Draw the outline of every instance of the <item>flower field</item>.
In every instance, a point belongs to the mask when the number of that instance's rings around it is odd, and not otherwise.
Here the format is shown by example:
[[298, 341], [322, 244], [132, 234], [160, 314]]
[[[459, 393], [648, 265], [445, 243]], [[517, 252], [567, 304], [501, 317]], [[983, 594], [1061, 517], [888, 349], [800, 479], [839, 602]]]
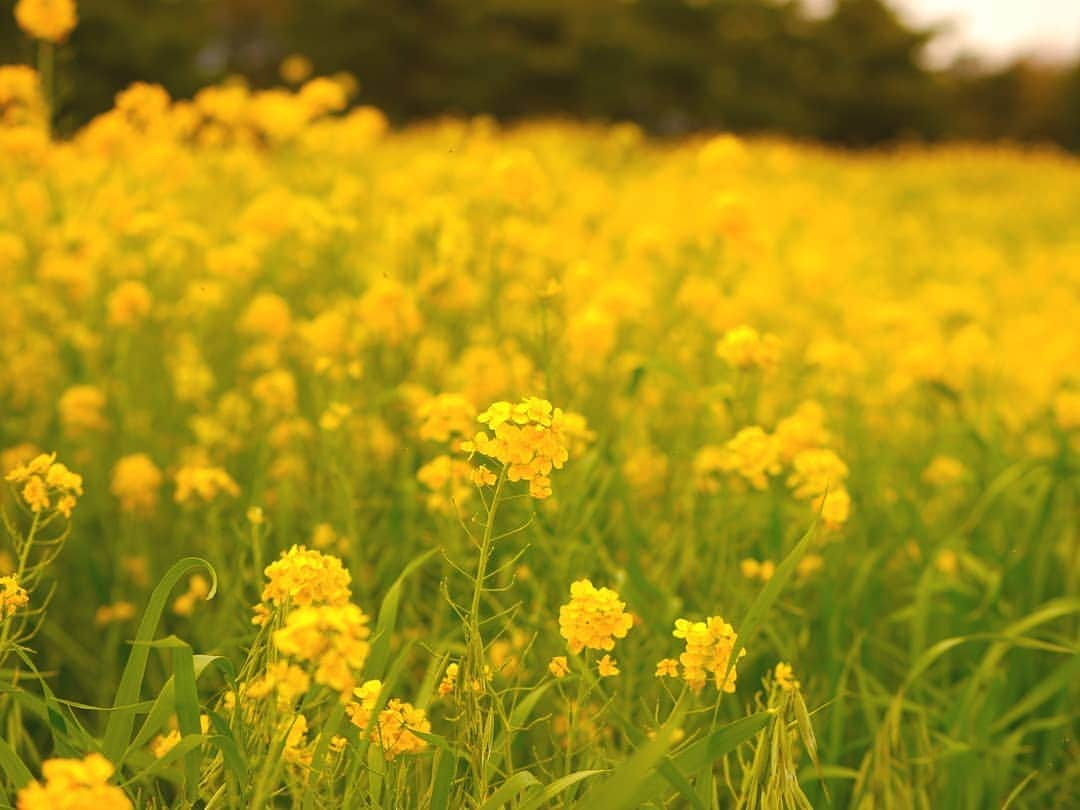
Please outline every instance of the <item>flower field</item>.
[[1055, 152], [966, 146], [851, 154], [776, 140], [649, 140], [636, 127], [541, 123], [502, 129], [487, 119], [449, 120], [393, 131], [376, 108], [349, 105], [349, 82], [337, 76], [261, 93], [230, 83], [175, 102], [160, 87], [138, 83], [71, 139], [50, 138], [39, 74], [27, 67], [0, 67], [0, 468], [6, 545], [0, 557], [0, 772], [12, 807], [708, 808], [1074, 808], [1080, 801], [1080, 539], [1080, 164]]

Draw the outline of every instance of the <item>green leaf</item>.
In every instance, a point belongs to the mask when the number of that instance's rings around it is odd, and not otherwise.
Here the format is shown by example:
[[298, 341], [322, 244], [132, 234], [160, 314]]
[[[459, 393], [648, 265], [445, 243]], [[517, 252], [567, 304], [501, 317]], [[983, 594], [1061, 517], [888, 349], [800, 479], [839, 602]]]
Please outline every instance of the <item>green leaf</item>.
[[765, 585], [751, 604], [741, 622], [736, 628], [737, 638], [732, 650], [729, 662], [729, 669], [734, 667], [741, 651], [752, 638], [783, 590], [794, 574], [796, 567], [807, 551], [814, 537], [817, 524], [815, 520], [777, 568], [774, 574]]
[[4, 772], [8, 780], [17, 791], [33, 780], [32, 774], [18, 756], [16, 752], [6, 740], [0, 738], [0, 767]]
[[530, 771], [519, 771], [510, 777], [481, 805], [480, 810], [498, 810], [504, 806], [513, 798], [529, 788], [541, 784]]
[[[154, 701], [137, 704], [137, 712], [149, 706], [147, 716], [132, 742], [125, 751], [123, 756], [125, 760], [135, 751], [148, 744], [153, 737], [163, 729], [175, 712], [175, 687], [174, 678], [170, 676]], [[211, 664], [223, 670], [230, 680], [235, 680], [235, 670], [231, 661], [221, 656], [194, 655], [195, 674], [198, 679]]]
[[182, 737], [180, 741], [162, 757], [153, 761], [150, 765], [137, 773], [129, 779], [120, 784], [126, 786], [142, 781], [159, 774], [168, 769], [172, 764], [196, 750], [208, 741], [206, 736], [199, 734]]
[[[666, 765], [674, 766], [680, 773], [697, 773], [712, 766], [716, 761], [756, 734], [768, 724], [775, 714], [770, 711], [762, 711], [738, 720], [715, 730], [706, 737], [683, 748], [675, 755], [664, 761]], [[650, 775], [641, 786], [640, 794], [643, 800], [651, 800], [662, 796], [668, 790], [664, 771], [661, 767], [656, 774]]]
[[403, 583], [412, 573], [426, 562], [435, 554], [437, 550], [433, 549], [413, 559], [404, 569], [385, 595], [379, 609], [377, 622], [365, 670], [369, 679], [382, 679], [389, 660], [392, 635], [395, 627], [402, 594]]
[[668, 719], [657, 731], [654, 737], [638, 749], [615, 769], [607, 779], [589, 791], [575, 806], [579, 807], [600, 808], [607, 810], [621, 810], [638, 807], [645, 797], [641, 789], [674, 744], [676, 733], [685, 715], [687, 702], [685, 696], [679, 700]]
[[119, 767], [132, 736], [135, 720], [135, 710], [127, 707], [138, 703], [150, 651], [147, 645], [152, 639], [173, 588], [188, 572], [198, 568], [206, 569], [211, 577], [211, 588], [207, 598], [212, 598], [217, 588], [217, 573], [207, 560], [195, 557], [188, 557], [180, 560], [169, 569], [154, 589], [139, 625], [132, 651], [125, 666], [113, 703], [115, 711], [110, 714], [103, 740], [102, 748], [104, 755]]
[[548, 802], [570, 787], [586, 779], [607, 772], [600, 770], [581, 770], [555, 780], [541, 790], [533, 793], [519, 806], [518, 810], [536, 810], [544, 806]]

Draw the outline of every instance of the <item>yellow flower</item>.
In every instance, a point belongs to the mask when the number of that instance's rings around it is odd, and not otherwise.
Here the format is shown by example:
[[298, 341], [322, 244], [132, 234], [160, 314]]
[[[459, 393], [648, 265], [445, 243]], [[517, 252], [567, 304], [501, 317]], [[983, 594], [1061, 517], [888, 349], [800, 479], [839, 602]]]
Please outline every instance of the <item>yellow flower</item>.
[[298, 85], [304, 82], [313, 72], [313, 67], [311, 62], [306, 56], [299, 54], [291, 54], [283, 59], [279, 67], [279, 74], [284, 81], [292, 85]]
[[158, 500], [158, 491], [163, 479], [162, 472], [147, 454], [137, 453], [120, 458], [114, 467], [110, 489], [111, 493], [119, 499], [121, 510], [129, 514], [149, 515], [155, 511]]
[[738, 369], [759, 368], [765, 370], [773, 369], [779, 361], [780, 351], [780, 343], [778, 338], [771, 334], [760, 335], [753, 327], [743, 325], [726, 332], [716, 348], [716, 353], [730, 365]]
[[[730, 659], [737, 637], [732, 627], [720, 617], [710, 617], [705, 621], [692, 622], [681, 618], [676, 621], [673, 636], [685, 640], [685, 649], [678, 659], [683, 668], [683, 677], [692, 690], [699, 691], [704, 687], [710, 674], [716, 687], [727, 693], [735, 692], [736, 669]], [[740, 658], [746, 653], [745, 649], [740, 651]]]
[[172, 608], [175, 614], [183, 616], [189, 616], [193, 614], [198, 602], [207, 598], [210, 594], [210, 583], [203, 575], [196, 574], [190, 578], [187, 591], [174, 600]]
[[771, 561], [760, 562], [752, 558], [746, 558], [740, 562], [740, 570], [745, 578], [753, 580], [758, 580], [764, 583], [769, 581], [775, 573], [775, 563]]
[[800, 452], [793, 459], [793, 469], [787, 480], [787, 484], [793, 491], [794, 498], [809, 499], [820, 496], [830, 489], [840, 488], [848, 475], [848, 466], [830, 449], [808, 449]]
[[931, 486], [943, 488], [962, 481], [967, 477], [968, 471], [965, 465], [954, 457], [937, 454], [922, 472], [922, 480]]
[[15, 8], [15, 18], [20, 28], [33, 37], [52, 42], [62, 42], [77, 25], [78, 19], [74, 0], [19, 0]]
[[368, 655], [370, 630], [367, 626], [368, 618], [356, 605], [350, 603], [342, 605], [315, 605], [294, 609], [286, 618], [285, 626], [274, 633], [273, 640], [279, 652], [314, 666], [314, 678], [317, 683], [327, 686], [340, 694], [344, 701], [356, 686], [355, 673], [361, 669]]
[[789, 663], [779, 662], [774, 669], [774, 677], [777, 684], [785, 691], [789, 692], [800, 688], [800, 683], [794, 676], [794, 669]]
[[240, 492], [239, 487], [229, 474], [223, 468], [198, 464], [183, 465], [175, 474], [176, 486], [174, 498], [177, 503], [187, 503], [198, 497], [203, 503], [209, 503], [223, 494], [233, 497], [239, 496]]
[[598, 661], [598, 672], [601, 677], [610, 677], [618, 675], [620, 671], [617, 666], [617, 662], [610, 655], [606, 654]]
[[126, 281], [117, 286], [110, 294], [106, 302], [107, 320], [110, 326], [122, 328], [131, 327], [137, 325], [150, 313], [153, 303], [153, 298], [147, 287], [139, 281]]
[[431, 727], [424, 710], [417, 708], [411, 704], [395, 698], [388, 701], [387, 706], [379, 713], [377, 726], [372, 729], [371, 740], [382, 748], [385, 761], [390, 761], [403, 754], [418, 753], [426, 748], [427, 742], [412, 732], [430, 733]]
[[548, 665], [549, 672], [556, 678], [561, 678], [568, 674], [569, 670], [567, 659], [565, 656], [557, 656], [552, 658]]
[[26, 590], [19, 585], [15, 576], [8, 575], [0, 577], [0, 620], [11, 616], [19, 609], [26, 606], [29, 602], [29, 596]]
[[678, 661], [670, 658], [665, 658], [656, 663], [655, 677], [678, 677]]
[[79, 496], [83, 495], [82, 476], [72, 472], [63, 464], [55, 461], [56, 453], [39, 455], [24, 464], [17, 466], [6, 474], [5, 480], [16, 485], [22, 484], [20, 495], [28, 507], [36, 514], [48, 511], [52, 505], [52, 497], [57, 497], [55, 509], [66, 517], [70, 516]]
[[114, 769], [111, 763], [100, 754], [92, 753], [81, 759], [47, 759], [42, 765], [43, 782], [33, 781], [17, 792], [17, 810], [55, 810], [62, 808], [104, 810], [130, 810], [133, 805], [121, 789], [108, 783]]
[[445, 443], [453, 437], [459, 439], [468, 436], [477, 418], [476, 409], [463, 394], [456, 393], [443, 393], [423, 401], [417, 409], [417, 418], [421, 421], [418, 432], [421, 439]]
[[846, 489], [841, 487], [834, 490], [830, 490], [823, 496], [817, 499], [813, 507], [820, 512], [826, 528], [833, 529], [840, 529], [850, 518], [851, 502], [850, 495]]
[[461, 449], [467, 452], [476, 452], [497, 460], [507, 467], [507, 478], [511, 481], [529, 481], [529, 492], [532, 497], [542, 499], [551, 496], [550, 472], [554, 469], [562, 469], [569, 456], [565, 426], [565, 417], [561, 409], [555, 408], [546, 400], [528, 396], [515, 405], [503, 400], [493, 403], [477, 420], [489, 427], [494, 435], [479, 431], [471, 441], [461, 442]]
[[280, 661], [268, 666], [263, 676], [247, 683], [244, 694], [254, 700], [260, 700], [272, 694], [276, 696], [276, 708], [282, 712], [292, 711], [296, 701], [308, 691], [311, 681], [310, 676], [300, 667], [286, 662]]
[[438, 688], [438, 695], [445, 696], [453, 692], [456, 686], [459, 673], [459, 665], [456, 663], [450, 663], [447, 667], [443, 678]]
[[73, 437], [102, 430], [108, 425], [102, 413], [106, 403], [105, 394], [97, 387], [90, 385], [78, 385], [67, 389], [61, 396], [58, 402], [58, 410], [61, 423], [65, 432]]
[[799, 580], [804, 580], [824, 569], [825, 565], [824, 559], [821, 555], [814, 553], [807, 553], [799, 562], [796, 566], [796, 574]]
[[280, 558], [266, 567], [264, 572], [268, 581], [262, 592], [262, 600], [274, 606], [287, 606], [294, 608], [320, 604], [333, 605], [345, 605], [351, 597], [350, 583], [351, 577], [339, 558], [295, 545], [283, 553]]
[[719, 465], [722, 470], [739, 474], [749, 482], [755, 489], [764, 490], [767, 486], [769, 476], [779, 474], [781, 467], [778, 444], [775, 439], [758, 426], [751, 426], [742, 429], [725, 444], [723, 452], [719, 459]]
[[633, 625], [633, 617], [624, 611], [625, 604], [614, 590], [604, 587], [598, 589], [586, 578], [571, 584], [571, 601], [560, 608], [559, 622], [561, 636], [567, 640], [570, 651], [576, 654], [586, 648], [609, 651], [615, 647], [615, 639], [624, 638]]
[[114, 623], [118, 623], [132, 619], [136, 614], [136, 610], [135, 605], [127, 601], [119, 601], [111, 605], [103, 605], [98, 608], [95, 614], [95, 623], [99, 626], [103, 626]]

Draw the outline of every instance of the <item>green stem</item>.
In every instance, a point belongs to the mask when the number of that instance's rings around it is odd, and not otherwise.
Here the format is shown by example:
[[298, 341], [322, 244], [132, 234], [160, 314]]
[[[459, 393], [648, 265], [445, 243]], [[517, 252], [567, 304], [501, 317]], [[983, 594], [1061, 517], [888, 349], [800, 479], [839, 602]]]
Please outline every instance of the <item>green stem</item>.
[[38, 47], [37, 61], [45, 110], [46, 131], [51, 134], [53, 113], [54, 91], [54, 72], [55, 52], [53, 43], [46, 41], [40, 41]]
[[486, 721], [480, 703], [481, 693], [485, 689], [484, 668], [484, 646], [481, 634], [480, 612], [482, 595], [493, 544], [494, 530], [497, 511], [507, 476], [508, 465], [502, 466], [489, 507], [481, 543], [473, 594], [467, 625], [467, 651], [462, 681], [463, 692], [469, 696], [467, 703], [470, 715], [468, 726], [472, 737], [470, 748], [473, 753], [473, 769], [481, 802], [487, 793], [487, 762], [485, 736]]

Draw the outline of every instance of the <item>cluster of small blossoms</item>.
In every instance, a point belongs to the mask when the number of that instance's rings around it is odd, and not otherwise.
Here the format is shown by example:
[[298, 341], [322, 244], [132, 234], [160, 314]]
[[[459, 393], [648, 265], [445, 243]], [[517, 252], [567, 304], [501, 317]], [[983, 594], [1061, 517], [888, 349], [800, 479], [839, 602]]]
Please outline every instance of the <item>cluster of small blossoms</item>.
[[[584, 649], [611, 651], [615, 645], [615, 640], [624, 638], [633, 625], [633, 616], [625, 611], [625, 604], [614, 590], [604, 587], [598, 589], [587, 578], [571, 583], [571, 601], [561, 607], [559, 616], [560, 634], [567, 642], [569, 650], [573, 653], [579, 653]], [[606, 662], [601, 662], [601, 674], [617, 674], [614, 660], [605, 655]]]
[[175, 614], [182, 616], [189, 616], [193, 614], [199, 601], [205, 600], [210, 594], [211, 584], [203, 575], [196, 574], [189, 579], [187, 591], [177, 597], [173, 602], [172, 609]]
[[101, 754], [93, 753], [82, 759], [53, 759], [45, 761], [42, 765], [43, 782], [34, 781], [18, 791], [17, 810], [56, 810], [60, 808], [93, 808], [97, 810], [131, 810], [132, 804], [123, 791], [108, 782], [114, 771], [113, 765]]
[[174, 498], [177, 503], [187, 503], [197, 498], [206, 504], [223, 494], [233, 497], [239, 496], [240, 490], [234, 479], [222, 468], [214, 466], [198, 465], [185, 465], [178, 469], [175, 475], [176, 488]]
[[133, 515], [149, 515], [155, 511], [158, 503], [158, 491], [163, 479], [162, 472], [147, 454], [137, 453], [119, 458], [113, 469], [110, 491], [120, 502], [121, 511]]
[[246, 684], [244, 688], [244, 696], [253, 700], [260, 700], [274, 695], [277, 709], [282, 712], [291, 711], [297, 699], [306, 693], [310, 687], [311, 679], [307, 672], [299, 666], [285, 662], [277, 662], [268, 666], [264, 674]]
[[802, 684], [795, 678], [793, 667], [789, 664], [784, 662], [779, 662], [774, 669], [774, 678], [777, 685], [784, 691], [788, 692], [800, 689]]
[[967, 467], [959, 460], [953, 457], [944, 455], [939, 455], [934, 457], [921, 474], [922, 481], [934, 487], [944, 488], [962, 481], [970, 475]]
[[442, 393], [425, 400], [417, 407], [417, 416], [420, 422], [418, 432], [421, 439], [444, 443], [454, 439], [456, 443], [469, 435], [476, 420], [476, 408], [464, 395], [456, 393]]
[[740, 563], [740, 570], [743, 576], [750, 580], [757, 580], [763, 583], [768, 582], [772, 578], [775, 573], [776, 567], [774, 562], [770, 560], [760, 561], [753, 558], [745, 558]]
[[[470, 441], [462, 442], [461, 449], [467, 452], [476, 452], [497, 460], [507, 467], [507, 478], [511, 481], [529, 481], [529, 494], [538, 500], [551, 496], [550, 472], [554, 469], [561, 469], [568, 458], [567, 438], [564, 431], [564, 413], [545, 399], [528, 397], [515, 404], [505, 401], [495, 402], [477, 419], [492, 431], [493, 435], [481, 431]], [[480, 481], [491, 481], [490, 473], [481, 477]]]
[[[160, 759], [169, 753], [182, 740], [182, 734], [176, 726], [176, 720], [175, 715], [172, 719], [173, 727], [164, 734], [158, 735], [152, 739], [149, 745], [150, 751], [155, 758]], [[203, 713], [200, 717], [201, 733], [206, 734], [210, 729], [210, 717]]]
[[340, 694], [344, 701], [356, 686], [355, 673], [363, 667], [370, 649], [368, 618], [354, 603], [335, 605], [322, 604], [297, 608], [289, 613], [284, 626], [273, 634], [274, 646], [283, 654], [297, 660], [313, 665], [315, 682], [326, 686]]
[[476, 471], [467, 461], [452, 458], [444, 454], [433, 459], [417, 471], [417, 480], [430, 491], [425, 500], [427, 508], [433, 513], [453, 515], [455, 504], [459, 506], [468, 501], [474, 492], [474, 485], [482, 482], [477, 480], [475, 476]]
[[70, 516], [79, 496], [83, 494], [83, 477], [72, 472], [63, 464], [55, 461], [56, 453], [39, 455], [24, 465], [19, 465], [5, 476], [6, 480], [16, 486], [23, 501], [34, 514], [42, 514], [54, 509], [66, 517]]
[[801, 403], [793, 413], [779, 420], [773, 434], [779, 445], [780, 456], [785, 463], [789, 463], [800, 453], [806, 450], [825, 447], [833, 438], [825, 426], [825, 411], [819, 402], [808, 400]]
[[338, 557], [308, 549], [304, 546], [294, 545], [277, 560], [266, 567], [264, 573], [268, 580], [262, 593], [263, 603], [256, 606], [253, 624], [264, 625], [272, 607], [288, 606], [296, 608], [322, 604], [334, 606], [345, 605], [351, 597], [350, 583], [351, 576]]
[[[682, 667], [682, 676], [693, 691], [700, 691], [711, 676], [716, 688], [728, 693], [734, 692], [737, 674], [734, 662], [729, 661], [737, 638], [735, 630], [720, 617], [709, 617], [704, 621], [692, 622], [685, 619], [677, 619], [673, 636], [685, 640], [685, 649], [678, 659]], [[671, 659], [666, 659], [657, 666], [657, 675], [675, 676], [675, 671]], [[743, 657], [745, 650], [740, 650], [739, 658]]]
[[372, 714], [377, 704], [383, 684], [377, 680], [370, 680], [354, 690], [355, 700], [347, 704], [346, 711], [352, 723], [363, 731], [370, 727], [370, 740], [381, 749], [386, 761], [391, 761], [400, 755], [421, 752], [427, 747], [426, 741], [413, 732], [430, 733], [431, 727], [425, 711], [397, 698], [390, 699], [372, 723]]
[[[778, 445], [774, 438], [759, 426], [750, 426], [742, 429], [726, 443], [721, 451], [705, 456], [703, 450], [695, 461], [696, 472], [700, 476], [716, 471], [738, 474], [754, 488], [762, 491], [768, 487], [768, 478], [781, 472], [781, 464]], [[706, 465], [702, 459], [708, 459], [712, 464]]]
[[840, 488], [849, 474], [848, 467], [833, 450], [823, 448], [815, 448], [801, 451], [792, 460], [792, 470], [787, 480], [788, 487], [792, 489], [794, 497], [801, 499], [810, 499], [819, 497], [827, 491]]
[[716, 354], [733, 367], [741, 369], [758, 368], [768, 371], [776, 366], [780, 357], [780, 341], [776, 336], [768, 333], [762, 334], [750, 326], [743, 325], [727, 331], [716, 346]]
[[21, 608], [25, 607], [29, 601], [29, 596], [26, 590], [20, 586], [15, 576], [8, 575], [0, 577], [0, 620], [10, 617]]
[[16, 21], [20, 28], [32, 37], [54, 43], [62, 42], [77, 25], [78, 17], [74, 0], [19, 0], [14, 11]]

